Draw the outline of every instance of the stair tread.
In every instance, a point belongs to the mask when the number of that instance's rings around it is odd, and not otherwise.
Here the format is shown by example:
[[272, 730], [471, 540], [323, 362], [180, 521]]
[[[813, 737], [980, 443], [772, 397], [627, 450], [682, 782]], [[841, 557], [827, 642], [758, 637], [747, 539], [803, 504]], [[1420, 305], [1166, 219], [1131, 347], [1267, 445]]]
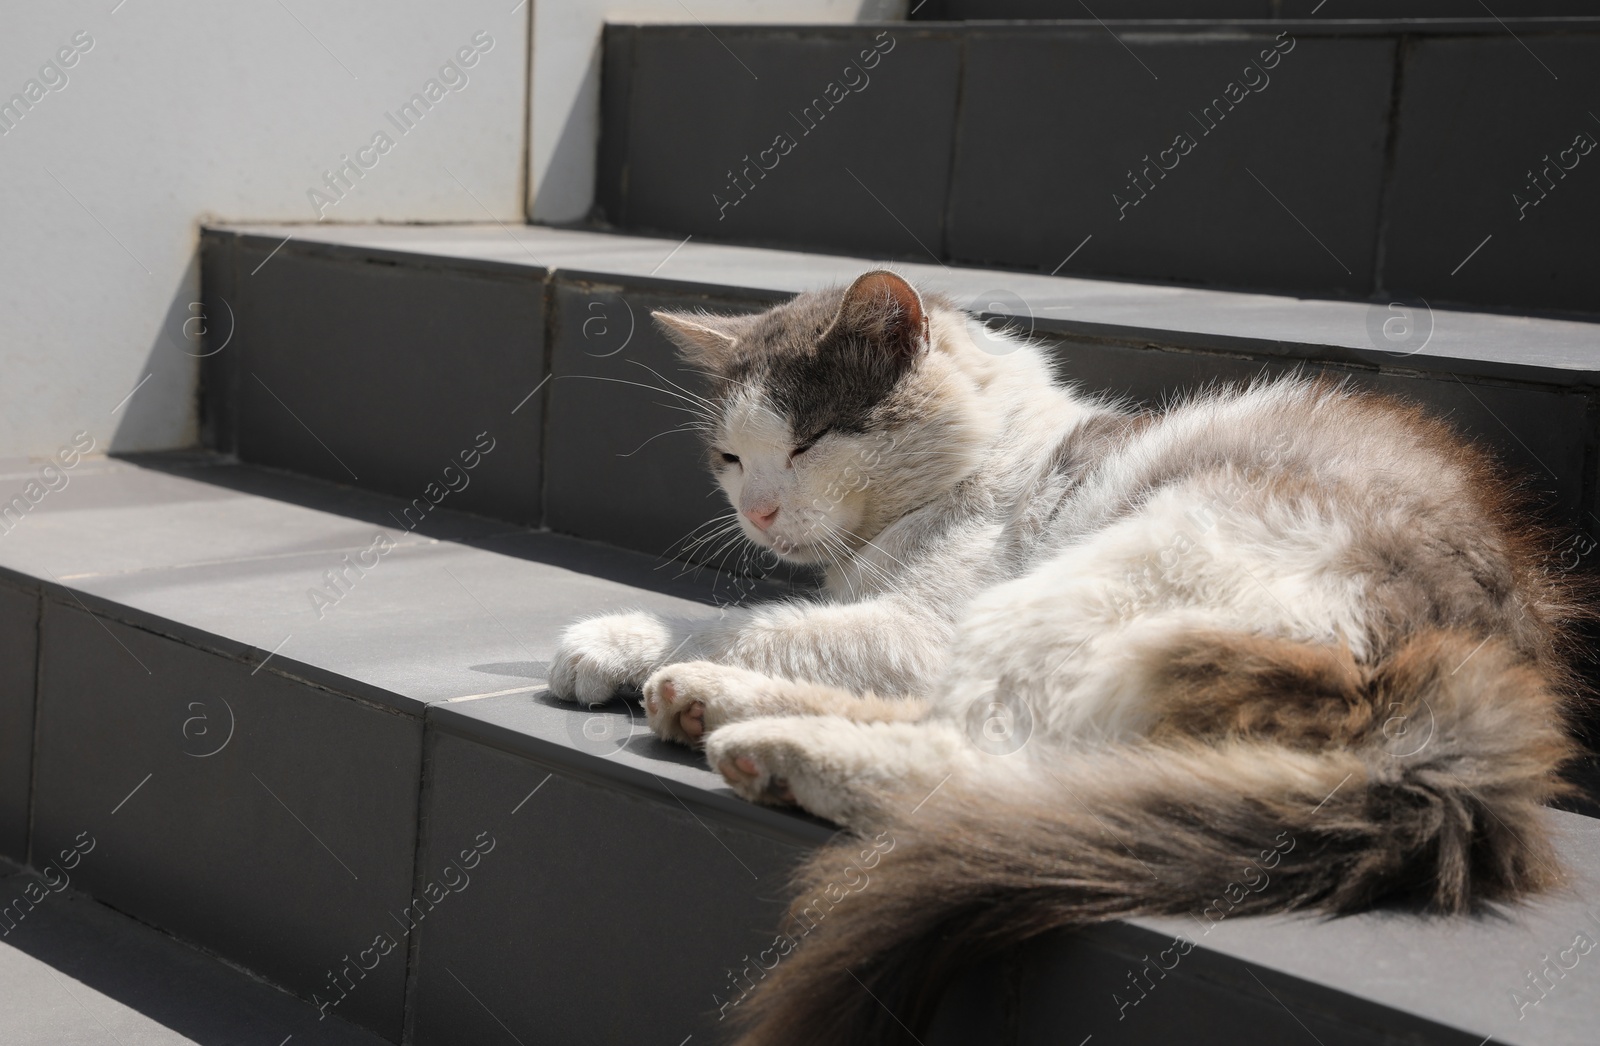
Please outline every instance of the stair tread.
[[[1600, 991], [1593, 990], [1589, 958], [1568, 954], [1569, 971], [1542, 995], [1528, 987], [1526, 973], [1539, 971], [1544, 958], [1572, 948], [1577, 933], [1600, 943], [1600, 820], [1551, 809], [1545, 812], [1572, 877], [1564, 889], [1508, 910], [1507, 917], [1432, 918], [1392, 911], [1368, 912], [1354, 917], [1329, 920], [1305, 915], [1221, 918], [1210, 926], [1189, 916], [1132, 920], [1167, 937], [1180, 934], [1202, 943], [1206, 951], [1271, 969], [1311, 983], [1471, 1032], [1474, 1046], [1487, 1034], [1497, 1043], [1590, 1043], [1600, 1014]], [[1246, 989], [1255, 985], [1236, 962], [1231, 973]], [[1520, 1009], [1513, 990], [1530, 1003]], [[1243, 876], [1248, 858], [1241, 856], [1239, 873]], [[1261, 889], [1271, 892], [1275, 879]]]
[[[1021, 329], [1096, 337], [1137, 344], [1247, 351], [1283, 357], [1530, 381], [1558, 385], [1590, 384], [1600, 372], [1600, 324], [1571, 319], [1432, 308], [1432, 335], [1417, 352], [1388, 351], [1374, 331], [1389, 316], [1385, 305], [915, 263], [893, 264], [928, 290], [946, 293], [965, 307], [1013, 320]], [[849, 256], [525, 225], [305, 225], [223, 225], [215, 229], [278, 244], [288, 239], [313, 249], [347, 249], [377, 257], [444, 260], [463, 265], [563, 274], [572, 279], [626, 278], [633, 286], [780, 296], [851, 279], [871, 263]]]
[[[695, 753], [652, 737], [636, 705], [582, 711], [549, 697], [543, 686], [559, 629], [579, 616], [630, 609], [713, 617], [716, 576], [648, 556], [435, 509], [425, 535], [393, 524], [403, 500], [196, 455], [149, 455], [135, 461], [88, 459], [70, 473], [67, 487], [46, 497], [0, 542], [0, 577], [71, 590], [63, 599], [103, 615], [405, 714], [430, 714], [572, 772], [663, 796], [682, 794], [782, 839], [813, 843], [830, 834], [810, 819], [743, 803]], [[370, 547], [380, 533], [395, 545], [332, 606], [312, 603], [310, 590], [329, 591], [323, 574]], [[629, 738], [596, 742], [593, 734], [626, 721]], [[24, 461], [0, 462], [0, 476], [30, 474]]]
[[[276, 1042], [289, 1036], [334, 1046], [376, 1046], [384, 1041], [337, 1018], [320, 1021], [316, 1008], [89, 899], [70, 893], [51, 893], [0, 939], [0, 1038], [12, 1046], [74, 1046], [115, 1042], [145, 1046], [176, 1046], [181, 1043]], [[0, 904], [10, 906], [32, 883], [34, 897], [44, 887], [38, 878], [0, 864]], [[92, 850], [80, 860], [94, 861]]]

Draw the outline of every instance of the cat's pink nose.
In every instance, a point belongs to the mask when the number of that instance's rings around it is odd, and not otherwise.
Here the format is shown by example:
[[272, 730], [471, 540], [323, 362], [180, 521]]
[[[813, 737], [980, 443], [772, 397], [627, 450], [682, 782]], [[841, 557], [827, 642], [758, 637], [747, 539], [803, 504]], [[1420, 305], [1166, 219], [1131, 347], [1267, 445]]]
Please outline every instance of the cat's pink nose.
[[745, 510], [745, 514], [760, 530], [765, 531], [772, 526], [779, 512], [779, 508], [775, 506], [769, 508], [764, 506], [759, 506]]

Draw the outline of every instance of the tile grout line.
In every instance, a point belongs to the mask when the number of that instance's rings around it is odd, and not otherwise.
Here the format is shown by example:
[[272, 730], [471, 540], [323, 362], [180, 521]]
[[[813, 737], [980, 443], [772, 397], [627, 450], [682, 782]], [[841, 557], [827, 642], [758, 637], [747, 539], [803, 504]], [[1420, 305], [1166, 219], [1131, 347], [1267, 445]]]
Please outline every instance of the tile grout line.
[[[412, 837], [412, 874], [407, 884], [408, 902], [414, 906], [417, 895], [425, 893], [423, 856], [428, 840], [427, 808], [432, 796], [433, 775], [429, 748], [438, 731], [425, 711], [420, 719], [417, 772], [417, 794], [414, 810], [414, 833]], [[421, 934], [407, 931], [401, 995], [401, 1042], [409, 1042], [415, 1019], [415, 991], [421, 975], [418, 960]]]
[[25, 831], [22, 849], [24, 859], [31, 867], [33, 862], [33, 843], [37, 826], [38, 777], [42, 761], [40, 757], [41, 713], [43, 685], [44, 645], [44, 615], [46, 600], [43, 586], [39, 585], [34, 595], [35, 609], [35, 639], [33, 715], [29, 753], [29, 790]]

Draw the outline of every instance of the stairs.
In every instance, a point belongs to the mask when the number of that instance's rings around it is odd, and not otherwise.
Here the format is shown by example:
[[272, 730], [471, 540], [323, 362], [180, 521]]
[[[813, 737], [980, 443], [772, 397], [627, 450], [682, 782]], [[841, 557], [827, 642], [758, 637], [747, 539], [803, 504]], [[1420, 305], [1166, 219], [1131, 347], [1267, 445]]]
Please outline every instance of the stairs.
[[[72, 975], [184, 1042], [621, 1043], [716, 1043], [784, 908], [786, 873], [832, 826], [739, 801], [696, 755], [651, 738], [632, 703], [578, 711], [543, 690], [557, 630], [573, 617], [632, 606], [699, 614], [808, 583], [691, 540], [718, 505], [673, 397], [697, 381], [647, 319], [655, 308], [755, 309], [889, 258], [922, 285], [1048, 345], [1065, 373], [1089, 388], [1152, 402], [1213, 381], [1317, 370], [1429, 404], [1493, 447], [1572, 536], [1555, 552], [1562, 569], [1592, 570], [1600, 507], [1600, 329], [1581, 251], [1598, 196], [1567, 180], [1518, 226], [1488, 168], [1571, 115], [1496, 62], [1533, 62], [1498, 27], [1438, 0], [1442, 22], [1283, 21], [1288, 0], [1208, 4], [1203, 21], [1156, 23], [1165, 5], [1104, 1], [1106, 23], [958, 20], [1039, 17], [1037, 5], [930, 0], [909, 26], [741, 29], [618, 25], [607, 30], [600, 205], [607, 227], [211, 225], [200, 240], [206, 340], [201, 379], [202, 451], [79, 461], [62, 484], [0, 519], [0, 794], [0, 855], [34, 870], [0, 877], [0, 965], [36, 982], [103, 947], [128, 962]], [[1394, 911], [1341, 919], [1140, 920], [1040, 939], [973, 970], [947, 999], [927, 1045], [965, 1043], [1505, 1043], [1588, 1043], [1600, 1013], [1584, 964], [1565, 966], [1578, 932], [1600, 940], [1600, 824], [1552, 809], [1572, 889], [1497, 918], [1432, 922]], [[1297, 41], [1260, 90], [1120, 220], [1094, 165], [1162, 146], [1172, 100], [1204, 95], [1288, 28]], [[1499, 14], [1568, 84], [1590, 75], [1598, 21], [1535, 0]], [[6, 1042], [71, 1042], [57, 999], [4, 1026]], [[853, 54], [873, 81], [788, 131]], [[211, 1011], [153, 992], [129, 967], [216, 987]], [[85, 832], [97, 845], [72, 866], [70, 889], [26, 910], [2, 899], [46, 890]], [[778, 127], [795, 143], [764, 176], [728, 167], [770, 146]], [[41, 465], [0, 461], [0, 489], [28, 490]], [[1486, 120], [1475, 92], [1493, 86], [1514, 123]], [[1473, 142], [1438, 111], [1448, 101], [1475, 118]], [[707, 204], [732, 184], [740, 203]]]
[[[3, 714], [18, 727], [1, 772], [32, 785], [31, 804], [13, 814], [5, 852], [38, 868], [87, 829], [100, 845], [75, 873], [74, 888], [244, 967], [329, 1013], [392, 1041], [637, 1042], [716, 1038], [732, 975], [772, 940], [787, 867], [831, 830], [809, 819], [741, 803], [690, 753], [652, 740], [629, 705], [582, 712], [549, 700], [540, 687], [558, 626], [576, 615], [631, 606], [692, 610], [772, 588], [738, 570], [683, 572], [662, 554], [710, 509], [683, 435], [664, 395], [626, 382], [685, 379], [645, 317], [656, 306], [750, 307], [860, 269], [860, 260], [537, 227], [211, 228], [202, 258], [212, 335], [203, 395], [213, 453], [83, 462], [0, 542], [0, 620], [37, 675], [9, 682]], [[993, 1041], [998, 1026], [1019, 1027], [1017, 1042], [1159, 1042], [1160, 1029], [1210, 1013], [1218, 1042], [1300, 1021], [1326, 1042], [1563, 1042], [1596, 1012], [1593, 992], [1550, 990], [1525, 1021], [1505, 1002], [1543, 952], [1567, 946], [1598, 895], [1583, 886], [1509, 920], [1437, 925], [1376, 913], [1327, 927], [1291, 919], [1224, 922], [1208, 934], [1157, 920], [1042, 941], [976, 973], [948, 1005], [939, 1041]], [[1432, 341], [1410, 356], [1371, 347], [1365, 305], [907, 265], [913, 274], [965, 301], [991, 298], [997, 323], [1029, 324], [1088, 385], [1152, 398], [1210, 376], [1319, 366], [1446, 407], [1517, 461], [1557, 463], [1540, 484], [1554, 511], [1575, 519], [1595, 503], [1581, 463], [1589, 460], [1593, 327], [1570, 321], [1434, 312]], [[1129, 968], [1183, 931], [1200, 943], [1131, 1019], [1121, 1019]], [[1574, 866], [1600, 872], [1600, 830], [1586, 817], [1556, 812]], [[1064, 983], [1104, 985], [1105, 1007], [1084, 1003], [1059, 991]]]

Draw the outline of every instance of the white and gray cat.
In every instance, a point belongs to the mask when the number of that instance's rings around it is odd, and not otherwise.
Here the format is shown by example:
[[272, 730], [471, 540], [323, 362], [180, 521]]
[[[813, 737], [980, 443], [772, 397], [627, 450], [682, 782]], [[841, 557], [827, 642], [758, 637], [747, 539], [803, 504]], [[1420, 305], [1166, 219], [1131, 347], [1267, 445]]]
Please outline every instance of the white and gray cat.
[[[870, 890], [829, 890], [857, 841], [826, 849], [809, 864], [793, 914], [808, 930], [743, 1007], [749, 1043], [897, 1042], [927, 1022], [939, 985], [961, 963], [1047, 929], [1141, 913], [1302, 909], [1344, 911], [1400, 895], [1449, 912], [1538, 890], [1557, 876], [1539, 807], [1564, 789], [1557, 770], [1574, 753], [1562, 716], [1575, 690], [1565, 637], [1580, 604], [1540, 559], [1540, 538], [1488, 460], [1423, 411], [1326, 381], [1281, 380], [1207, 393], [1152, 414], [1089, 399], [1058, 381], [1042, 349], [998, 334], [889, 271], [869, 271], [848, 288], [805, 294], [756, 316], [656, 314], [687, 360], [710, 375], [704, 403], [709, 460], [748, 540], [789, 560], [826, 567], [820, 596], [729, 610], [709, 624], [631, 613], [582, 620], [564, 632], [549, 683], [558, 696], [593, 703], [641, 687], [650, 725], [661, 737], [699, 746], [738, 793], [758, 802], [795, 805], [880, 841]], [[1240, 878], [1272, 856], [1268, 887]]]

